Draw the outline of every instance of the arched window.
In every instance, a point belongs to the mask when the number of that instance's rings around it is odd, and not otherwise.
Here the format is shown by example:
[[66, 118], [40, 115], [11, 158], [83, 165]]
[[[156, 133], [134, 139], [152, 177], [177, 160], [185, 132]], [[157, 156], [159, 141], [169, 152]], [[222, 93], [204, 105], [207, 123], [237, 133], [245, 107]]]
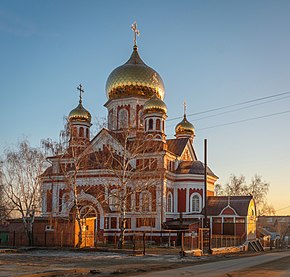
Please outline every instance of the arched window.
[[153, 128], [153, 119], [149, 119], [149, 130], [152, 130]]
[[151, 211], [151, 201], [152, 201], [151, 197], [151, 193], [147, 191], [145, 191], [140, 193], [140, 210], [144, 212], [148, 212]]
[[190, 202], [190, 211], [192, 212], [199, 213], [201, 210], [201, 198], [199, 194], [197, 193], [195, 193], [191, 195]]
[[129, 124], [128, 123], [128, 111], [125, 109], [121, 109], [119, 112], [119, 129], [126, 128], [127, 128]]
[[89, 138], [89, 129], [86, 129], [86, 138]]
[[117, 211], [119, 207], [119, 193], [117, 189], [113, 189], [110, 193], [109, 198], [109, 205], [111, 210], [113, 211]]
[[81, 127], [79, 129], [79, 135], [80, 137], [84, 137], [84, 129], [85, 128]]
[[161, 122], [160, 119], [157, 119], [156, 122], [156, 130], [160, 130], [161, 126]]
[[72, 136], [75, 136], [73, 137], [77, 136], [77, 127], [73, 127], [72, 130]]
[[139, 128], [143, 127], [143, 114], [141, 109], [138, 114], [138, 121], [139, 119], [138, 126]]
[[162, 140], [162, 139], [161, 135], [156, 135], [154, 138], [157, 140]]
[[112, 126], [114, 126], [113, 121], [114, 117], [113, 112], [113, 110], [111, 110], [109, 111], [108, 120], [108, 127], [111, 131], [114, 127]]
[[62, 212], [68, 212], [67, 210], [69, 206], [70, 202], [70, 194], [68, 193], [64, 193], [62, 197]]
[[173, 212], [173, 196], [171, 192], [168, 192], [167, 197], [167, 212]]

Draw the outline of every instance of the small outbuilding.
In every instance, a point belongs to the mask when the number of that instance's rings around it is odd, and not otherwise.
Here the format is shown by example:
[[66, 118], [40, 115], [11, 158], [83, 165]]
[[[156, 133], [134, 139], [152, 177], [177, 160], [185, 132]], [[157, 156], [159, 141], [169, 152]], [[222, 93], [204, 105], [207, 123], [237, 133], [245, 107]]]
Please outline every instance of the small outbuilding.
[[210, 219], [210, 223], [212, 235], [219, 235], [240, 236], [242, 239], [244, 241], [256, 239], [256, 210], [255, 203], [252, 196], [208, 196], [207, 211], [208, 216]]

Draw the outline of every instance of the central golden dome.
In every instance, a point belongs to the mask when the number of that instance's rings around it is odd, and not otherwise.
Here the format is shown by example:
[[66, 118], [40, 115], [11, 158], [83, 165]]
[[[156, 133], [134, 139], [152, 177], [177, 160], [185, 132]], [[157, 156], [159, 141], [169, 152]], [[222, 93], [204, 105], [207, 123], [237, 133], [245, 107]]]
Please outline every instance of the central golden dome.
[[138, 53], [138, 49], [136, 44], [133, 49], [133, 52], [129, 60], [124, 64], [118, 67], [112, 71], [107, 80], [106, 87], [106, 91], [108, 99], [115, 99], [127, 97], [132, 96], [140, 96], [146, 98], [150, 98], [156, 93], [157, 97], [163, 100], [164, 98], [164, 85], [162, 80], [159, 74], [153, 69], [145, 64], [140, 57]]

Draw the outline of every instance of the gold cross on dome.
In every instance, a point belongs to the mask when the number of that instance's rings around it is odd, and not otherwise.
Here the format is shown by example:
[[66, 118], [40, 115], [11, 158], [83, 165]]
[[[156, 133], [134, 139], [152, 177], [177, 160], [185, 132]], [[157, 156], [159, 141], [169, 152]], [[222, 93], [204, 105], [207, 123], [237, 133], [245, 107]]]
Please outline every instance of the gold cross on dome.
[[140, 32], [137, 28], [137, 23], [135, 20], [134, 22], [131, 26], [132, 31], [133, 29], [134, 35], [134, 46], [137, 46], [137, 36], [141, 35], [140, 34]]
[[80, 98], [79, 102], [82, 103], [82, 93], [84, 93], [84, 90], [81, 84], [77, 87], [77, 91], [78, 89], [80, 94], [79, 93], [79, 98]]
[[186, 105], [186, 101], [184, 101], [184, 115], [186, 115], [186, 110], [187, 106]]

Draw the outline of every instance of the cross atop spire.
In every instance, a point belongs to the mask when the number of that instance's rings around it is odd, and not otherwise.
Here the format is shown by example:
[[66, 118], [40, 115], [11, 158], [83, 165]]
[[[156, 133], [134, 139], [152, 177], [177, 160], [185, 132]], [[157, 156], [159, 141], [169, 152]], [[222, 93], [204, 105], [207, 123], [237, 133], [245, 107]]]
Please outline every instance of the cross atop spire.
[[77, 87], [77, 90], [79, 90], [79, 99], [80, 97], [79, 102], [81, 105], [82, 101], [82, 93], [84, 93], [84, 90], [81, 84]]
[[230, 206], [230, 196], [228, 196], [228, 206]]
[[185, 99], [183, 105], [184, 103], [184, 116], [186, 116], [186, 109], [187, 107]]
[[141, 35], [140, 34], [140, 32], [137, 28], [137, 23], [135, 20], [134, 22], [131, 26], [132, 31], [133, 29], [134, 35], [134, 46], [137, 46], [137, 36]]

